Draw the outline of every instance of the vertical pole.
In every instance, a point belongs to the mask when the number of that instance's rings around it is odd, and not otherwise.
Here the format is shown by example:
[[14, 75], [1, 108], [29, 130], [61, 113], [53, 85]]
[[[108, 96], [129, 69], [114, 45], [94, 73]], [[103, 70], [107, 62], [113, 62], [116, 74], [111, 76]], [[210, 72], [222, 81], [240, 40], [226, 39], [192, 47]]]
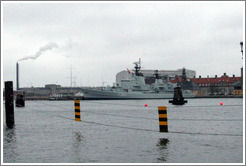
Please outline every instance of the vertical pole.
[[75, 112], [75, 120], [77, 121], [81, 121], [80, 116], [80, 100], [74, 100]]
[[17, 61], [16, 66], [16, 89], [18, 92], [19, 88], [19, 65]]
[[243, 66], [241, 69], [241, 89], [243, 95]]
[[13, 128], [15, 123], [14, 118], [14, 112], [13, 95], [13, 82], [11, 81], [6, 81], [5, 84], [5, 103], [6, 119], [6, 124], [8, 128]]
[[[242, 65], [241, 72], [241, 89], [243, 95], [243, 84], [244, 86], [243, 81], [243, 67]], [[242, 55], [242, 60], [243, 58], [243, 42], [240, 42], [241, 49]]]
[[168, 127], [167, 116], [167, 112], [166, 108], [168, 107], [164, 106], [159, 106], [158, 108], [159, 120], [159, 124], [160, 132], [168, 132]]

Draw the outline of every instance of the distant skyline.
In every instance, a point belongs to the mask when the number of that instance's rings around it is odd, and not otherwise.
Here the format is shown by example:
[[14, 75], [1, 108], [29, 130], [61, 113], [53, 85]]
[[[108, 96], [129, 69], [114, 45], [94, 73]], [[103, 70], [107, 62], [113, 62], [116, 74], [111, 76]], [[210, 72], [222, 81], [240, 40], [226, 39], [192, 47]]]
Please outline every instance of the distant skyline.
[[175, 70], [185, 68], [196, 71], [197, 76], [209, 77], [220, 76], [224, 74], [240, 76], [240, 70], [243, 64], [240, 42], [245, 40], [245, 1], [205, 2], [153, 2], [147, 1], [137, 2], [34, 2], [1, 2], [2, 9], [1, 44], [2, 81], [13, 81], [14, 89], [16, 84], [16, 64], [19, 60], [20, 76], [20, 87], [42, 87], [46, 84], [58, 84], [62, 86], [71, 86], [71, 66], [72, 68], [73, 81], [75, 86], [95, 86], [108, 85], [112, 86], [116, 79], [116, 74], [122, 70], [133, 69], [134, 63], [141, 57], [142, 69], [165, 70]]

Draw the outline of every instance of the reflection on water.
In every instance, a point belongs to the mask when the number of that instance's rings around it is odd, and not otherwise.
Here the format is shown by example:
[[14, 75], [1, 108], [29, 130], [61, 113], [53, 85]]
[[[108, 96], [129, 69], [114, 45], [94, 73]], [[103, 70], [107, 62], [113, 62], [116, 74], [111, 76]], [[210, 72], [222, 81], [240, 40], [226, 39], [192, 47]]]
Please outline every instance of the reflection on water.
[[159, 154], [160, 152], [160, 157], [159, 157], [156, 159], [160, 162], [167, 161], [168, 153], [168, 149], [169, 139], [165, 138], [160, 138], [157, 144], [156, 145], [158, 148]]
[[77, 162], [83, 162], [83, 159], [81, 155], [82, 154], [83, 144], [85, 142], [85, 138], [83, 136], [80, 132], [74, 132], [73, 141], [73, 150], [74, 148], [73, 153], [74, 153], [73, 156]]
[[82, 142], [84, 138], [82, 134], [80, 132], [76, 132], [74, 133], [75, 135], [75, 143], [78, 145], [82, 143], [80, 142]]
[[[15, 127], [14, 127], [10, 129], [6, 127], [4, 131], [3, 132], [3, 136], [4, 134], [3, 139], [4, 137], [3, 142], [3, 152], [5, 157], [3, 162], [8, 162], [8, 161], [15, 162], [16, 160], [16, 158], [15, 158], [17, 154], [16, 152], [17, 144], [15, 129]], [[6, 159], [7, 161], [5, 161]]]

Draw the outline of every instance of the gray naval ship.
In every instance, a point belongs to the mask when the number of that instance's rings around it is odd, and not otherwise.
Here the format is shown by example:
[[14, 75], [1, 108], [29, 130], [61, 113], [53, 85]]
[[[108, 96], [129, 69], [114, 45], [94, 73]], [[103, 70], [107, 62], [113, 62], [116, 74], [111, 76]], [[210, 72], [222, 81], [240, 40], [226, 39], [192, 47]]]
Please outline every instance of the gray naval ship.
[[[174, 89], [177, 85], [167, 81], [164, 83], [160, 77], [157, 71], [155, 73], [155, 81], [153, 84], [149, 85], [150, 84], [145, 84], [145, 80], [144, 76], [140, 71], [141, 68], [140, 59], [139, 62], [135, 62], [135, 69], [134, 73], [130, 79], [125, 80], [121, 80], [121, 86], [103, 87], [99, 89], [93, 88], [81, 88], [81, 90], [84, 95], [84, 99], [169, 99], [173, 98], [174, 94]], [[192, 93], [192, 92], [188, 90], [184, 90], [183, 93], [183, 97], [186, 98], [192, 98], [196, 96]]]

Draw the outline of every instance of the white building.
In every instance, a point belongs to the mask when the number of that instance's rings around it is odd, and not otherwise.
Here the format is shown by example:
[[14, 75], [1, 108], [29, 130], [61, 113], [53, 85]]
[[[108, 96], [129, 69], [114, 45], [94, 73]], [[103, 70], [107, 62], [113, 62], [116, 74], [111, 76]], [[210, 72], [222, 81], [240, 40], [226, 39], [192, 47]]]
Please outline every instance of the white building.
[[[182, 76], [182, 69], [177, 69], [179, 70], [158, 70], [158, 74], [165, 79], [169, 80], [170, 79], [175, 78], [176, 74], [178, 76]], [[127, 80], [131, 78], [132, 74], [134, 74], [134, 70], [132, 70], [131, 69], [130, 74], [126, 71], [124, 70], [118, 73], [117, 72], [116, 79], [116, 83], [119, 85], [121, 85], [121, 80]], [[150, 77], [154, 77], [154, 72], [155, 74], [156, 70], [140, 70], [141, 74], [142, 72], [145, 78]], [[192, 78], [196, 77], [196, 71], [192, 70], [186, 69], [186, 77], [188, 78]]]

